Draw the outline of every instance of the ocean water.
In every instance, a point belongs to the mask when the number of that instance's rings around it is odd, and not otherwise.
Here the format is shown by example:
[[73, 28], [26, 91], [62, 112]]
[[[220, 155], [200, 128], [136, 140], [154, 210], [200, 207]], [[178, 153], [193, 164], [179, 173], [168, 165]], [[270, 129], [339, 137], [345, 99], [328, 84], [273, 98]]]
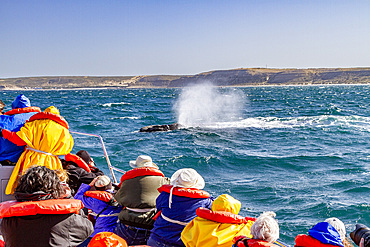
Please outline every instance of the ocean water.
[[[141, 154], [149, 154], [167, 177], [180, 168], [195, 168], [206, 180], [205, 189], [215, 197], [224, 193], [229, 194], [242, 202], [241, 215], [256, 217], [264, 211], [275, 211], [280, 227], [280, 238], [288, 244], [293, 245], [296, 234], [306, 233], [313, 225], [330, 217], [337, 217], [344, 222], [348, 233], [354, 229], [357, 222], [370, 226], [370, 183], [370, 110], [369, 85], [299, 86], [230, 88], [214, 88], [209, 84], [181, 89], [103, 89], [32, 91], [0, 91], [0, 97], [7, 105], [6, 110], [10, 109], [11, 102], [20, 92], [30, 98], [33, 105], [44, 109], [51, 105], [56, 106], [68, 122], [72, 131], [95, 134], [102, 136], [112, 165], [123, 170], [129, 170], [129, 162]], [[84, 148], [89, 151], [100, 168], [110, 175], [99, 138], [74, 134], [75, 143], [74, 152]], [[156, 124], [168, 124], [178, 122], [184, 125], [182, 129], [169, 132], [138, 133], [140, 127]], [[117, 180], [122, 175], [116, 171]]]

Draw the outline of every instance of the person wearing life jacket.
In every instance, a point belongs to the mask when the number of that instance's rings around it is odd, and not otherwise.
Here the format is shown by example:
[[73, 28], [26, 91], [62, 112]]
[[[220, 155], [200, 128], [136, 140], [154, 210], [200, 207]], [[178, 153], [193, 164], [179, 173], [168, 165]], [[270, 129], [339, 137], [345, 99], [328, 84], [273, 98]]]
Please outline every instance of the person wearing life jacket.
[[196, 212], [198, 216], [192, 220], [184, 229], [181, 234], [181, 238], [186, 247], [207, 246], [217, 246], [228, 247], [232, 246], [234, 237], [239, 235], [243, 235], [251, 238], [250, 229], [256, 219], [249, 217], [245, 218], [239, 215], [238, 214], [241, 207], [241, 203], [229, 195], [223, 194], [218, 196], [212, 204], [211, 210], [203, 208], [198, 208]]
[[14, 132], [4, 129], [0, 132], [3, 137], [20, 146], [26, 145], [25, 151], [22, 154], [13, 170], [13, 171], [7, 185], [5, 193], [9, 195], [13, 193], [17, 184], [18, 177], [22, 175], [29, 166], [36, 165], [43, 165], [53, 170], [62, 169], [62, 164], [58, 156], [68, 154], [72, 150], [74, 143], [73, 139], [69, 131], [69, 127], [67, 122], [63, 117], [59, 115], [59, 110], [52, 105], [43, 112], [37, 113], [30, 118], [19, 131]]
[[[0, 127], [7, 130], [16, 132], [20, 130], [20, 129], [30, 117], [37, 113], [42, 111], [39, 107], [32, 107], [29, 99], [24, 95], [20, 93], [12, 103], [12, 110], [6, 112], [0, 115]], [[1, 165], [9, 166], [10, 165], [15, 165], [24, 150], [25, 146], [18, 146], [10, 141], [4, 138], [0, 138], [0, 161]]]
[[185, 168], [177, 171], [173, 174], [170, 180], [170, 185], [164, 185], [158, 189], [160, 193], [156, 201], [156, 207], [159, 212], [158, 217], [155, 222], [149, 239], [147, 243], [150, 246], [181, 246], [181, 247], [185, 246], [181, 239], [181, 233], [187, 224], [196, 217], [196, 210], [200, 207], [211, 209], [212, 203], [214, 199], [206, 191], [202, 190], [205, 185], [204, 178], [193, 169], [189, 168]]
[[93, 160], [89, 154], [86, 150], [80, 150], [75, 155], [70, 153], [70, 154], [65, 155], [65, 159], [61, 159], [62, 164], [63, 168], [67, 171], [69, 179], [68, 180], [68, 184], [71, 189], [72, 195], [75, 195], [82, 183], [86, 184], [90, 184], [93, 179], [99, 176], [103, 176], [105, 174], [99, 169], [98, 169]]
[[162, 185], [170, 183], [170, 179], [164, 176], [164, 175], [159, 169], [157, 165], [153, 162], [151, 157], [146, 155], [139, 155], [136, 160], [128, 162], [133, 169], [128, 171], [121, 177], [120, 188], [115, 195], [116, 200], [123, 206], [123, 208], [119, 215], [120, 222], [114, 232], [118, 235], [126, 240], [129, 245], [141, 245], [146, 244], [150, 235], [150, 231], [153, 227], [154, 221], [153, 217], [157, 214], [156, 205], [156, 200], [159, 194], [158, 190]]
[[260, 215], [252, 225], [250, 230], [253, 237], [254, 238], [250, 238], [246, 236], [238, 236], [234, 238], [234, 243], [233, 247], [275, 247], [280, 246], [273, 243], [278, 240], [279, 236], [279, 226], [277, 222], [274, 218], [277, 215], [273, 212], [265, 212]]
[[346, 231], [343, 222], [336, 218], [329, 218], [322, 222], [318, 223], [308, 231], [309, 233], [308, 235], [300, 234], [296, 236], [295, 241], [297, 247], [306, 247], [310, 246], [315, 247], [325, 247], [342, 246], [340, 247], [349, 246], [353, 246], [346, 238]]
[[16, 201], [7, 201], [0, 204], [1, 231], [7, 247], [33, 246], [44, 247], [53, 247], [76, 246], [82, 243], [87, 237], [93, 233], [93, 224], [83, 215], [79, 215], [80, 209], [84, 206], [80, 200], [70, 199], [59, 199], [63, 191], [58, 177], [54, 171], [44, 166], [36, 166], [28, 169], [25, 174], [21, 177], [14, 194]]
[[122, 208], [116, 201], [113, 196], [114, 191], [112, 187], [112, 183], [109, 177], [104, 175], [96, 177], [89, 185], [85, 184], [82, 184], [77, 192], [74, 197], [76, 199], [81, 200], [84, 206], [89, 209], [92, 210], [92, 214], [95, 222], [93, 234], [82, 244], [79, 246], [87, 246], [92, 237], [94, 237], [97, 233], [102, 232], [112, 232], [116, 227], [118, 220], [118, 215]]

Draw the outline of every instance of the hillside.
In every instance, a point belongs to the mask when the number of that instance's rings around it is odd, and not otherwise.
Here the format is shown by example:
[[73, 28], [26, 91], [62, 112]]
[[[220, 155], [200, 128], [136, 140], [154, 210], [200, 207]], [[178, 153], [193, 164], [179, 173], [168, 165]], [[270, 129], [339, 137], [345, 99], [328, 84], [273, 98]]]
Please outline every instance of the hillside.
[[232, 86], [258, 86], [281, 85], [303, 85], [326, 84], [366, 84], [370, 83], [370, 68], [335, 68], [331, 69], [327, 68], [317, 69], [279, 69], [257, 68], [242, 68], [238, 69], [212, 71], [193, 75], [178, 76], [170, 75], [136, 76], [116, 76], [112, 77], [108, 76], [101, 77], [85, 76], [26, 77], [18, 78], [10, 78], [0, 79], [0, 90], [23, 89], [58, 89], [81, 88], [104, 88], [108, 87], [123, 88], [167, 88], [184, 87], [189, 85], [210, 82], [217, 86], [221, 86], [225, 87]]

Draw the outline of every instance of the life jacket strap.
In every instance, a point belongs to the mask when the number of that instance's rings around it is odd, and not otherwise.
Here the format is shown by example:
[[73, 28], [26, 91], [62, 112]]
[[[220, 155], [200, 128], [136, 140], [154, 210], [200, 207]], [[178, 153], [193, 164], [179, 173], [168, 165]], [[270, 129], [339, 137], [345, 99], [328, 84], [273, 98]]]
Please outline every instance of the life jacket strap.
[[171, 219], [167, 217], [162, 213], [161, 214], [162, 218], [167, 221], [173, 223], [178, 224], [184, 226], [185, 226], [189, 223], [188, 222], [184, 222], [176, 220]]
[[32, 148], [28, 146], [26, 146], [26, 149], [29, 150], [39, 153], [51, 156], [56, 156], [56, 157], [59, 155], [55, 155], [51, 153], [46, 152], [36, 149]]

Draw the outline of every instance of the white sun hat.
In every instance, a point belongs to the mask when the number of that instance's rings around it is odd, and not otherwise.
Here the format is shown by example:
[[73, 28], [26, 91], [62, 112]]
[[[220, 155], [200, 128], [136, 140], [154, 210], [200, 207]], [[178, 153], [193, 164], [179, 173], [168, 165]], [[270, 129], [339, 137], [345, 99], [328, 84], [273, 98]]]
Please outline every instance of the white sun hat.
[[172, 176], [169, 183], [175, 187], [191, 188], [202, 189], [205, 187], [205, 182], [202, 176], [195, 170], [191, 168], [184, 168], [175, 172]]
[[336, 229], [339, 234], [342, 241], [344, 241], [344, 240], [346, 236], [346, 229], [344, 223], [340, 220], [337, 218], [333, 217], [325, 220], [325, 222], [329, 223], [330, 224]]
[[136, 161], [130, 161], [129, 164], [132, 168], [149, 167], [159, 168], [158, 167], [158, 166], [152, 162], [152, 158], [150, 156], [146, 155], [141, 155], [137, 157]]
[[170, 191], [169, 204], [169, 208], [171, 208], [172, 200], [172, 193], [174, 188], [177, 187], [188, 188], [203, 189], [205, 186], [205, 182], [202, 176], [195, 170], [191, 168], [182, 168], [184, 169], [180, 169], [173, 174], [170, 180], [170, 184], [173, 185], [173, 186]]

